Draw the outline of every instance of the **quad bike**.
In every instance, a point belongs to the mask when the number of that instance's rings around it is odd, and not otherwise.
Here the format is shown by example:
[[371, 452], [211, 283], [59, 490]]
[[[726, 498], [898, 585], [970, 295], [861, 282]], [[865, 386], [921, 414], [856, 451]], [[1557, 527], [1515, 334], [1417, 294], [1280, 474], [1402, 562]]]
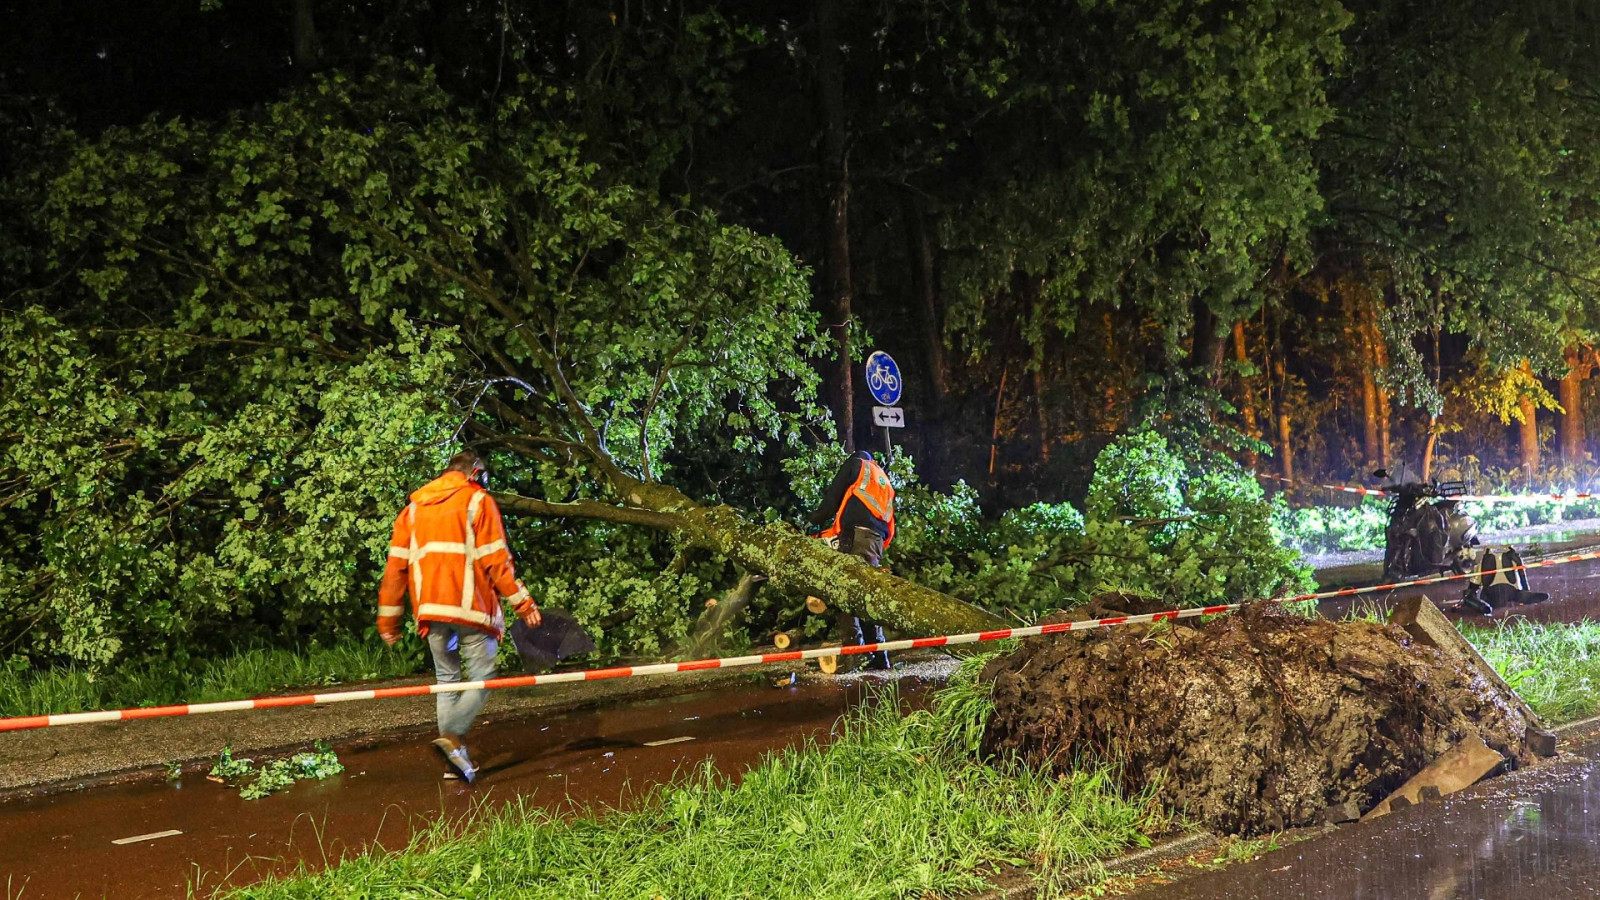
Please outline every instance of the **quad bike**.
[[[1458, 481], [1447, 482], [1407, 480], [1403, 469], [1384, 490], [1393, 496], [1386, 532], [1384, 574], [1391, 579], [1446, 573], [1465, 574], [1474, 568], [1479, 555], [1474, 549], [1479, 543], [1475, 521], [1460, 510], [1458, 502], [1451, 498], [1467, 493], [1465, 483]], [[1379, 479], [1391, 478], [1388, 470], [1380, 469], [1372, 474]]]

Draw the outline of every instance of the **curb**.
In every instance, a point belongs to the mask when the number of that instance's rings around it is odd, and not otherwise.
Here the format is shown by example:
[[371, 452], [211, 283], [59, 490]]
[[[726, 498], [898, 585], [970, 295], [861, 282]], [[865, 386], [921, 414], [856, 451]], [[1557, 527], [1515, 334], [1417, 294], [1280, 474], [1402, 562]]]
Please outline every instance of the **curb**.
[[[1089, 862], [1070, 869], [1060, 875], [1060, 883], [1070, 889], [1101, 881], [1110, 876], [1130, 873], [1169, 860], [1188, 856], [1221, 842], [1218, 836], [1209, 832], [1201, 831], [1184, 834], [1164, 842], [1103, 862]], [[1036, 879], [1030, 878], [1027, 882], [969, 896], [969, 900], [1034, 900], [1039, 897], [1041, 888]]]

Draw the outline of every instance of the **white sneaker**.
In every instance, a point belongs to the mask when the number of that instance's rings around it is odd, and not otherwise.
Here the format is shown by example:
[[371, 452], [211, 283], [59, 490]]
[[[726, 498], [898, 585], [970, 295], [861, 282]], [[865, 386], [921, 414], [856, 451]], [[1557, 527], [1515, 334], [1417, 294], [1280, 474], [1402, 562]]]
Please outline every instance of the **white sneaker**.
[[464, 744], [457, 745], [445, 737], [439, 737], [432, 742], [433, 746], [444, 756], [445, 760], [463, 780], [469, 783], [475, 781], [476, 769]]

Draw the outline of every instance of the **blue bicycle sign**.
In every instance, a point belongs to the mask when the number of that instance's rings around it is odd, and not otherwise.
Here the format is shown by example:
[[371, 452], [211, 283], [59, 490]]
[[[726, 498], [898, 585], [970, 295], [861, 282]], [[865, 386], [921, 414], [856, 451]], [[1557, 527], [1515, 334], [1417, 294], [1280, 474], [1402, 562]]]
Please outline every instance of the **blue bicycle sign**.
[[866, 359], [865, 370], [868, 389], [875, 400], [886, 406], [891, 406], [898, 402], [902, 395], [903, 383], [900, 371], [896, 363], [888, 354], [881, 351], [875, 351]]

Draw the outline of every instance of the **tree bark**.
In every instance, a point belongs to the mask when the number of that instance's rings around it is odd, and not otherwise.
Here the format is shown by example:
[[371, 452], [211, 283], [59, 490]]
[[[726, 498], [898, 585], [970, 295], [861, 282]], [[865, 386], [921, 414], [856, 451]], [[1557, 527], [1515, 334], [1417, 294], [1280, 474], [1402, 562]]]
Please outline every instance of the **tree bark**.
[[1361, 351], [1360, 368], [1363, 416], [1363, 455], [1366, 468], [1387, 466], [1389, 462], [1391, 403], [1388, 393], [1378, 381], [1380, 373], [1388, 372], [1389, 364], [1387, 346], [1378, 325], [1376, 299], [1364, 286], [1341, 281], [1341, 293], [1354, 337]]
[[1294, 460], [1290, 416], [1286, 400], [1287, 384], [1287, 376], [1285, 364], [1280, 355], [1273, 361], [1273, 376], [1278, 385], [1272, 399], [1277, 438], [1277, 449], [1280, 461], [1280, 474], [1286, 485], [1292, 487], [1294, 479]]
[[993, 481], [996, 469], [997, 447], [1008, 372], [1008, 368], [1003, 366], [996, 399], [991, 432], [991, 440], [988, 469], [988, 473]]
[[291, 19], [291, 59], [295, 68], [304, 72], [314, 71], [320, 63], [320, 49], [314, 22], [312, 0], [293, 0]]
[[1559, 402], [1563, 411], [1560, 428], [1561, 453], [1563, 462], [1570, 466], [1582, 463], [1587, 455], [1585, 422], [1582, 398], [1583, 394], [1583, 382], [1591, 376], [1593, 369], [1592, 352], [1585, 353], [1585, 349], [1577, 344], [1567, 348], [1564, 353], [1567, 370], [1559, 385]]
[[949, 391], [950, 377], [943, 338], [942, 319], [937, 289], [931, 229], [919, 201], [908, 192], [901, 201], [910, 273], [917, 307], [921, 313], [921, 334], [928, 370], [929, 386], [936, 417], [940, 415]]
[[1361, 372], [1362, 382], [1363, 436], [1363, 464], [1365, 469], [1371, 469], [1381, 464], [1379, 457], [1378, 403], [1376, 383], [1367, 360], [1364, 359]]
[[930, 438], [922, 442], [919, 459], [922, 478], [934, 484], [945, 484], [949, 480], [947, 443], [939, 438], [945, 431], [950, 375], [943, 335], [943, 319], [939, 301], [932, 232], [920, 199], [909, 190], [901, 194], [902, 225], [906, 241], [907, 261], [913, 294], [912, 308], [920, 311], [920, 333], [927, 371], [928, 396], [925, 434]]
[[[1263, 437], [1257, 419], [1255, 386], [1250, 376], [1240, 374], [1240, 406], [1245, 434], [1258, 441]], [[1232, 331], [1234, 348], [1236, 361], [1242, 364], [1249, 362], [1243, 320], [1235, 323]], [[1248, 467], [1255, 468], [1258, 462], [1258, 456], [1255, 450], [1247, 452], [1246, 461]]]
[[1378, 443], [1379, 465], [1386, 467], [1391, 463], [1391, 437], [1392, 403], [1390, 394], [1376, 379], [1378, 374], [1387, 373], [1390, 366], [1389, 356], [1386, 342], [1381, 331], [1378, 327], [1375, 310], [1369, 310], [1369, 338], [1372, 351], [1372, 365], [1375, 381], [1374, 385], [1378, 402]]
[[1430, 415], [1427, 440], [1426, 440], [1422, 462], [1422, 480], [1426, 482], [1431, 480], [1431, 473], [1438, 435], [1436, 415]]
[[1004, 628], [1000, 617], [958, 599], [890, 575], [885, 569], [869, 567], [856, 556], [841, 553], [783, 523], [759, 525], [746, 520], [728, 506], [700, 506], [669, 485], [636, 483], [622, 493], [629, 503], [625, 506], [587, 500], [570, 503], [556, 503], [510, 494], [495, 494], [504, 513], [548, 517], [574, 516], [672, 530], [691, 546], [718, 553], [749, 572], [767, 575], [772, 586], [781, 592], [822, 597], [832, 606], [879, 621], [909, 636], [927, 636]]
[[1036, 413], [1040, 459], [1041, 463], [1049, 463], [1051, 438], [1046, 399], [1046, 385], [1042, 360], [1034, 368], [1032, 375], [1036, 404]]
[[843, 69], [837, 30], [838, 0], [821, 0], [816, 4], [817, 46], [816, 91], [823, 126], [819, 150], [825, 197], [824, 222], [825, 233], [821, 293], [836, 351], [830, 379], [832, 404], [841, 442], [848, 453], [855, 450], [852, 367], [849, 329], [853, 303], [851, 250], [849, 218], [850, 194], [847, 122], [844, 102]]
[[[1526, 477], [1530, 478], [1536, 475], [1541, 465], [1537, 418], [1537, 406], [1531, 396], [1525, 395], [1519, 401], [1521, 416], [1519, 428], [1520, 460]], [[1521, 363], [1522, 372], [1529, 378], [1533, 377], [1530, 363], [1526, 360]]]
[[1207, 384], [1215, 388], [1220, 383], [1222, 363], [1225, 357], [1226, 343], [1217, 317], [1203, 299], [1197, 297], [1192, 301], [1193, 335], [1189, 366], [1202, 371]]
[[744, 573], [735, 587], [728, 591], [712, 609], [702, 617], [695, 633], [685, 646], [685, 652], [692, 660], [715, 655], [721, 652], [721, 638], [727, 627], [750, 605], [766, 578], [750, 573]]

